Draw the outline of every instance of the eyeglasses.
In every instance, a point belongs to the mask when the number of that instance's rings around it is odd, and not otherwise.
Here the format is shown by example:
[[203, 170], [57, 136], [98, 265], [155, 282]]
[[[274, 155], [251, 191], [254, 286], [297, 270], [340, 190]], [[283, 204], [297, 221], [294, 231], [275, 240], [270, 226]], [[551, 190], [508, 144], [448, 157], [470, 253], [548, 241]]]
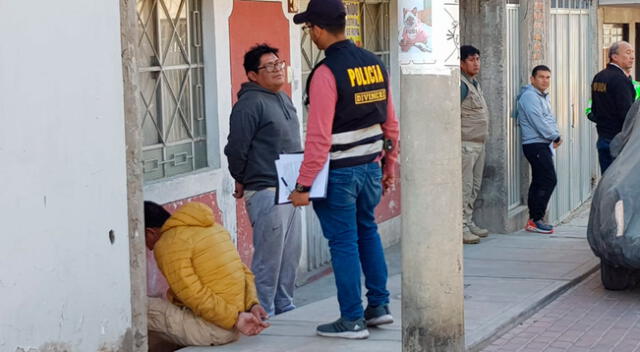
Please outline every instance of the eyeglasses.
[[268, 63], [263, 66], [257, 68], [257, 70], [264, 69], [266, 69], [266, 71], [271, 73], [276, 72], [282, 70], [286, 66], [286, 62], [283, 60], [279, 60], [277, 61]]

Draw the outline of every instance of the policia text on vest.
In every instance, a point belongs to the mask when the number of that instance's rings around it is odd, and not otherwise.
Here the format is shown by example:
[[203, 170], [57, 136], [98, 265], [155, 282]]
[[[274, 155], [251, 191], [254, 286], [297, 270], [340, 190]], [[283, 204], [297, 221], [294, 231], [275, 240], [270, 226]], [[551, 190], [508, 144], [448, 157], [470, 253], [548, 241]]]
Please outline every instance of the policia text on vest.
[[[372, 66], [356, 67], [347, 69], [350, 82], [352, 88], [366, 86], [385, 82], [383, 73], [380, 65], [370, 65]], [[373, 102], [386, 101], [387, 97], [386, 89], [379, 89], [377, 90], [354, 93], [354, 101], [356, 105], [371, 103]]]

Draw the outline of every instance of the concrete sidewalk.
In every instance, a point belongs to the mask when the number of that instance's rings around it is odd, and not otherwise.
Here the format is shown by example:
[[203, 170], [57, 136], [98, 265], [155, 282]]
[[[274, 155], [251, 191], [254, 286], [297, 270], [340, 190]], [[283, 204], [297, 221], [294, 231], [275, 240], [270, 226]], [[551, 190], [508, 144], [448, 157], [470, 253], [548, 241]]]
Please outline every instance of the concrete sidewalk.
[[[533, 234], [522, 231], [506, 235], [491, 235], [477, 245], [468, 245], [464, 247], [465, 317], [466, 346], [468, 350], [479, 350], [501, 334], [521, 322], [594, 271], [599, 264], [599, 260], [591, 253], [586, 238], [588, 211], [588, 205], [571, 220], [557, 227], [554, 236]], [[294, 310], [271, 319], [272, 326], [258, 337], [243, 337], [237, 342], [226, 346], [214, 347], [192, 347], [181, 349], [180, 352], [211, 351], [251, 351], [272, 352], [293, 351], [318, 352], [351, 351], [382, 352], [401, 351], [401, 298], [400, 251], [398, 246], [387, 251], [390, 270], [389, 287], [391, 294], [391, 307], [396, 323], [380, 328], [370, 329], [371, 336], [366, 340], [351, 340], [324, 338], [315, 335], [315, 325], [335, 320], [339, 315], [332, 275], [300, 288], [296, 293], [299, 304], [309, 303]]]

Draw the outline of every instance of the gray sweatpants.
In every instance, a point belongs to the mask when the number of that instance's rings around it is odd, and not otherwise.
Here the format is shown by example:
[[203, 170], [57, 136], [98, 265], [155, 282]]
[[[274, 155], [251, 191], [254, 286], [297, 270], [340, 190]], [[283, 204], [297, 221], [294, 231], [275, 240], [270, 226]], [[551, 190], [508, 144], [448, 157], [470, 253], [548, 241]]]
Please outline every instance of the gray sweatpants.
[[275, 205], [275, 190], [265, 189], [251, 195], [245, 202], [253, 230], [254, 255], [251, 269], [255, 276], [255, 282], [259, 301], [269, 315], [279, 314], [294, 309], [293, 297], [295, 285], [296, 273], [301, 255], [301, 210], [294, 208], [291, 204]]

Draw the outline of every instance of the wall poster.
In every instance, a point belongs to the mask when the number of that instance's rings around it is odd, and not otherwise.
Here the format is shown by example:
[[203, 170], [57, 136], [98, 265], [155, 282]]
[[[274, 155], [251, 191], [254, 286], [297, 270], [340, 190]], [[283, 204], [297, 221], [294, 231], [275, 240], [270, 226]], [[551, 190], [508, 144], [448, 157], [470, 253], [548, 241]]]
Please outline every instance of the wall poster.
[[400, 0], [398, 10], [399, 35], [398, 40], [399, 44], [400, 62], [424, 63], [433, 62], [433, 44], [432, 21], [432, 8], [431, 0]]
[[362, 23], [360, 7], [360, 1], [356, 0], [343, 0], [346, 10], [346, 26], [345, 31], [347, 38], [353, 41], [359, 48], [363, 46], [361, 30], [362, 30]]
[[399, 25], [398, 42], [399, 63], [404, 74], [422, 74], [427, 73], [450, 74], [451, 68], [459, 65], [459, 0], [398, 0], [398, 21]]

